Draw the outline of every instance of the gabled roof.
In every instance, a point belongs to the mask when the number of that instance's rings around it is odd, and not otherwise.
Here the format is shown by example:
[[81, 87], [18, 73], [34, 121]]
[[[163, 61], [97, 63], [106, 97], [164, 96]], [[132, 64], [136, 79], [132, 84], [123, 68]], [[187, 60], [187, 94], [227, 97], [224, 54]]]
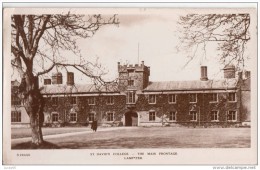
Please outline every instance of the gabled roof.
[[155, 82], [150, 82], [147, 88], [144, 89], [144, 91], [178, 91], [185, 90], [183, 91], [200, 90], [219, 90], [232, 89], [236, 88], [238, 80], [236, 79], [223, 79], [219, 80], [213, 80], [203, 81], [199, 80], [185, 81], [175, 81]]
[[71, 85], [57, 84], [54, 84], [50, 85], [46, 85], [42, 86], [41, 94], [58, 94], [81, 93], [114, 93], [118, 92], [116, 87], [115, 85], [111, 85], [103, 86], [99, 88], [93, 84], [83, 84], [85, 85], [80, 84], [76, 84], [72, 86]]

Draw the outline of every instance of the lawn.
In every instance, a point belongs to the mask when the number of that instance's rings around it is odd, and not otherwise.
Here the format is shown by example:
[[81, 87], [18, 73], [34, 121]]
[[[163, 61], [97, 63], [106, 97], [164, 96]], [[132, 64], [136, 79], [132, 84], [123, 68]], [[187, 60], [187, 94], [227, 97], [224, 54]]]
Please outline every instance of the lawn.
[[[109, 130], [103, 131], [100, 129], [96, 132], [90, 132], [83, 134], [75, 135], [67, 137], [63, 137], [47, 139], [46, 141], [56, 146], [53, 148], [68, 149], [81, 149], [85, 148], [90, 149], [112, 149], [135, 148], [245, 148], [250, 147], [250, 128], [193, 128], [161, 127], [141, 127], [124, 129], [119, 127], [115, 130]], [[19, 148], [17, 144], [13, 144], [11, 148]]]
[[[42, 128], [43, 135], [50, 135], [59, 134], [75, 132], [79, 132], [83, 131], [90, 130], [89, 128], [85, 127], [64, 127], [62, 128]], [[13, 139], [25, 137], [31, 137], [31, 129], [29, 128], [12, 128], [11, 131], [11, 139]]]

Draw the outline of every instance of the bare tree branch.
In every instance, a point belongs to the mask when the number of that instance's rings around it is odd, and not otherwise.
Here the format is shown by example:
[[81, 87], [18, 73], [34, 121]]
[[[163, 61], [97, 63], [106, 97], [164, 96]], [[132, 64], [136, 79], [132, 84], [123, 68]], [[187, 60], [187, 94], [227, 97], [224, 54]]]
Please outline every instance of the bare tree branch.
[[246, 44], [250, 39], [249, 29], [250, 23], [250, 18], [249, 14], [190, 14], [185, 16], [181, 16], [178, 23], [180, 27], [179, 32], [181, 33], [179, 38], [181, 43], [177, 48], [179, 51], [193, 48], [195, 46], [201, 46], [206, 52], [207, 46], [206, 42], [217, 43], [218, 47], [219, 54], [218, 55], [220, 62], [224, 63], [227, 62], [233, 58], [240, 65], [242, 64], [244, 67], [244, 52], [246, 48]]

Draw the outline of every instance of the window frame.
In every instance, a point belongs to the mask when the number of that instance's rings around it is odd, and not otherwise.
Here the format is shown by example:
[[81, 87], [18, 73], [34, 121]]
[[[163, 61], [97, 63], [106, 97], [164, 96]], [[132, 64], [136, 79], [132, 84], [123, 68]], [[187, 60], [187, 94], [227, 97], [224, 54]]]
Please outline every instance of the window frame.
[[127, 81], [128, 85], [129, 86], [134, 86], [134, 80], [129, 80]]
[[[95, 113], [94, 112], [90, 112], [88, 115], [88, 120], [89, 122], [93, 122], [95, 119]], [[93, 120], [90, 120], [91, 115], [93, 115]]]
[[[216, 95], [216, 101], [214, 100], [212, 100], [211, 96], [210, 97], [209, 103], [217, 103], [218, 101], [218, 93], [210, 93], [210, 95], [214, 95]], [[214, 98], [214, 97], [213, 96], [213, 98]]]
[[[237, 99], [236, 92], [229, 92], [228, 95], [228, 102], [237, 102]], [[230, 94], [234, 94], [234, 98], [236, 98], [234, 100], [230, 100]]]
[[[58, 105], [58, 101], [59, 101], [58, 97], [52, 97], [51, 99], [52, 105]], [[55, 99], [55, 100], [54, 101], [54, 99]]]
[[[114, 103], [114, 96], [107, 96], [106, 100], [106, 104], [109, 105], [113, 105]], [[111, 103], [111, 101], [112, 101], [112, 102]]]
[[[73, 96], [71, 96], [70, 99], [70, 104], [72, 105], [76, 105], [77, 103], [77, 97]], [[76, 100], [74, 100], [74, 99], [75, 99]], [[75, 101], [75, 104], [74, 102]]]
[[[107, 117], [107, 121], [109, 122], [113, 122], [114, 120], [114, 112], [108, 112], [106, 113]], [[112, 114], [112, 121], [110, 118], [111, 118], [111, 117], [108, 115]]]
[[[58, 122], [59, 120], [59, 113], [57, 112], [52, 112], [51, 115], [51, 122]], [[57, 115], [57, 121], [54, 121], [53, 118], [54, 115]]]
[[[237, 111], [235, 110], [229, 110], [227, 114], [227, 120], [229, 122], [236, 122], [237, 120]], [[233, 120], [233, 114], [232, 116], [232, 120], [230, 120], [228, 119], [229, 117], [230, 112], [234, 112], [235, 114], [235, 120]]]
[[[197, 93], [192, 93], [190, 94], [189, 95], [189, 103], [197, 103]], [[195, 95], [195, 102], [191, 101], [191, 95]]]
[[[96, 105], [95, 98], [96, 97], [92, 96], [88, 98], [88, 105]], [[93, 103], [89, 101], [92, 101], [93, 99]]]
[[[169, 114], [169, 121], [174, 122], [178, 121], [177, 120], [177, 111], [170, 111]], [[172, 117], [172, 113], [174, 113], [174, 118], [176, 119], [171, 119]]]
[[[70, 111], [70, 121], [68, 122], [73, 123], [77, 122], [77, 112], [71, 112]], [[74, 114], [75, 114], [75, 117], [72, 117], [76, 119], [75, 120], [71, 120], [72, 115], [71, 117], [71, 115]]]
[[[219, 120], [219, 111], [217, 110], [211, 110], [210, 113], [210, 118], [212, 122], [218, 122]], [[216, 120], [215, 118], [215, 114], [212, 112], [216, 112], [217, 116], [216, 114], [217, 118]], [[212, 118], [212, 113], [214, 118], [213, 120]]]
[[11, 123], [21, 123], [22, 122], [22, 118], [21, 111], [11, 111]]
[[[191, 118], [190, 121], [195, 122], [197, 122], [198, 118], [198, 114], [197, 111], [190, 111], [189, 114], [190, 115], [192, 116], [192, 120]], [[193, 118], [194, 114], [194, 112], [196, 116], [196, 120], [193, 119], [194, 117]]]
[[[129, 104], [135, 104], [136, 100], [135, 99], [135, 91], [127, 91], [126, 94], [127, 92], [126, 97], [126, 103]], [[130, 95], [131, 93], [131, 97], [132, 101], [128, 100], [130, 99]]]
[[21, 104], [21, 99], [17, 96], [12, 95], [11, 98], [11, 105], [16, 106], [20, 106]]
[[154, 122], [156, 119], [156, 112], [154, 111], [149, 111], [149, 120], [150, 122]]
[[[169, 94], [168, 97], [168, 103], [171, 104], [175, 104], [177, 102], [176, 97], [177, 99], [177, 95], [175, 94]], [[170, 98], [172, 100], [173, 98], [174, 95], [174, 101], [171, 101], [170, 102]]]
[[[148, 103], [151, 104], [156, 104], [156, 95], [154, 94], [149, 94], [148, 97]], [[151, 96], [154, 96], [154, 102], [151, 102], [150, 99]]]

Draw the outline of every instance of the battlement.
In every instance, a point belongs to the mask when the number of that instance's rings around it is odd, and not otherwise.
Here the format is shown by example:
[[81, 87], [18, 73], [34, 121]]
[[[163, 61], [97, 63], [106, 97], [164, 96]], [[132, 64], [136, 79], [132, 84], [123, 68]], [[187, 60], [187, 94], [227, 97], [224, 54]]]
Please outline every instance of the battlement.
[[144, 65], [144, 61], [143, 60], [141, 64], [137, 64], [133, 65], [134, 64], [124, 65], [120, 65], [120, 62], [118, 62], [118, 72], [120, 73], [135, 72], [147, 72], [150, 76], [150, 67]]

